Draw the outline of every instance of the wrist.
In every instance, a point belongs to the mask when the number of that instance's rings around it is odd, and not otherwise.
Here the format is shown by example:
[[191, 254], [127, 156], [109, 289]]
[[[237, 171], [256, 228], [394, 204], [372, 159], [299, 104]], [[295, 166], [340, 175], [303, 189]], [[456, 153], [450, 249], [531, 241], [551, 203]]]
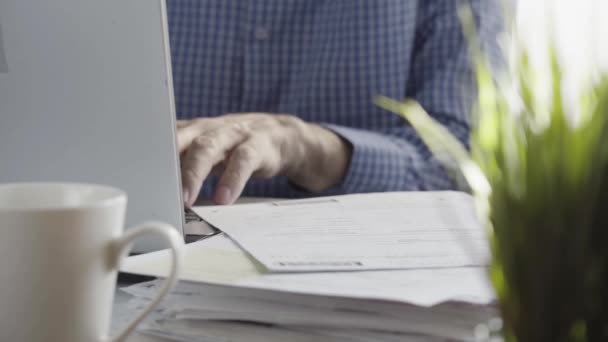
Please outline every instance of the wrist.
[[292, 164], [294, 166], [287, 176], [291, 182], [311, 192], [321, 192], [337, 185], [343, 181], [348, 169], [352, 152], [352, 146], [348, 142], [332, 131], [319, 125], [304, 122], [300, 120], [301, 125], [300, 130], [300, 138], [296, 141], [300, 143], [300, 153], [294, 153], [294, 156], [300, 159]]

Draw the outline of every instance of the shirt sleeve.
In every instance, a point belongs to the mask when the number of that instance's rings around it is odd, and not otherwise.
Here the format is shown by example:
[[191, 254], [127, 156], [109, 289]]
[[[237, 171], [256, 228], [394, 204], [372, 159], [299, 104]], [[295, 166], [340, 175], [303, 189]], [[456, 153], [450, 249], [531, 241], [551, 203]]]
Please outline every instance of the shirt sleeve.
[[[469, 115], [476, 92], [467, 43], [463, 34], [457, 8], [462, 5], [470, 5], [475, 18], [478, 36], [485, 54], [492, 60], [500, 60], [500, 50], [497, 43], [498, 34], [502, 31], [503, 24], [499, 1], [490, 0], [468, 1], [420, 1], [417, 16], [416, 33], [406, 97], [415, 99], [439, 122], [445, 126], [464, 144], [468, 146], [470, 127]], [[451, 189], [455, 187], [453, 179], [426, 147], [413, 128], [404, 120], [389, 112], [380, 114], [393, 117], [384, 121], [388, 127], [376, 127], [372, 131], [328, 124], [324, 126], [336, 133], [352, 145], [352, 155], [349, 168], [342, 184], [327, 191], [328, 194], [409, 190], [424, 190]]]

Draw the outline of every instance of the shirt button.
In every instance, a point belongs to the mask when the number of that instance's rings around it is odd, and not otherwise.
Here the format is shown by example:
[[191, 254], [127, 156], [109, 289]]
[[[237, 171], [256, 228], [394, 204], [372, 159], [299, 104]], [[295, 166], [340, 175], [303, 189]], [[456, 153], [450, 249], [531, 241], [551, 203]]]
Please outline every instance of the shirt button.
[[261, 40], [259, 41], [267, 40], [269, 37], [269, 32], [268, 28], [261, 26], [257, 26], [254, 31], [254, 36], [256, 40]]

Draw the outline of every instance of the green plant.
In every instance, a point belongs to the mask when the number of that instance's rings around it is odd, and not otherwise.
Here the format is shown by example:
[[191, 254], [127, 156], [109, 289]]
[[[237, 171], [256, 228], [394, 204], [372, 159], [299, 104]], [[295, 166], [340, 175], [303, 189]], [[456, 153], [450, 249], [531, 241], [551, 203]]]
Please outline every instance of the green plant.
[[[427, 114], [421, 106], [411, 100], [403, 103], [382, 97], [376, 99], [377, 104], [406, 118], [433, 152], [451, 155], [458, 165], [475, 196], [479, 213], [487, 222], [492, 252], [490, 278], [496, 290], [504, 323], [503, 337], [507, 341], [531, 342], [546, 341], [608, 341], [608, 77], [604, 74], [589, 83], [574, 106], [565, 107], [563, 96], [563, 69], [552, 46], [548, 58], [551, 100], [546, 102], [540, 94], [545, 90], [541, 77], [530, 65], [528, 54], [524, 46], [519, 46], [520, 53], [512, 66], [509, 79], [496, 82], [492, 75], [488, 62], [479, 51], [469, 20], [465, 17], [465, 34], [470, 37], [478, 89], [478, 99], [474, 109], [470, 152]], [[514, 101], [510, 89], [517, 89], [518, 96]]]

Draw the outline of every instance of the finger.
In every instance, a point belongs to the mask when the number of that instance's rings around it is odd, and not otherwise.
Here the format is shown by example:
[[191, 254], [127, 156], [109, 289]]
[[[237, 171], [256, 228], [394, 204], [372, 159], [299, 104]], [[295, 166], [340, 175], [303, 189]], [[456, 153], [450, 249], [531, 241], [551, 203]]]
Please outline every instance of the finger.
[[261, 150], [255, 140], [250, 139], [236, 147], [231, 153], [228, 161], [217, 186], [214, 196], [214, 202], [218, 204], [232, 204], [241, 194], [247, 182], [251, 177], [254, 171], [258, 169], [262, 160]]
[[240, 123], [234, 123], [222, 117], [216, 118], [206, 118], [190, 120], [179, 120], [177, 126], [177, 134], [178, 150], [181, 155], [188, 148], [197, 137], [219, 129], [224, 129], [228, 127], [239, 127]]
[[191, 120], [177, 120], [176, 122], [176, 126], [177, 128], [181, 128], [186, 126], [190, 124], [191, 122]]
[[211, 171], [210, 174], [214, 176], [218, 176], [218, 177], [222, 175], [225, 169], [225, 165], [226, 166], [224, 161], [222, 161], [214, 166]]
[[201, 125], [190, 122], [185, 124], [181, 126], [177, 126], [177, 140], [178, 150], [181, 155], [193, 142], [202, 132]]
[[242, 136], [228, 126], [224, 129], [220, 129], [206, 133], [195, 138], [181, 159], [181, 168], [183, 192], [185, 205], [189, 207], [194, 203], [198, 196], [203, 182], [207, 177], [213, 166], [224, 160], [228, 152], [243, 140]]

